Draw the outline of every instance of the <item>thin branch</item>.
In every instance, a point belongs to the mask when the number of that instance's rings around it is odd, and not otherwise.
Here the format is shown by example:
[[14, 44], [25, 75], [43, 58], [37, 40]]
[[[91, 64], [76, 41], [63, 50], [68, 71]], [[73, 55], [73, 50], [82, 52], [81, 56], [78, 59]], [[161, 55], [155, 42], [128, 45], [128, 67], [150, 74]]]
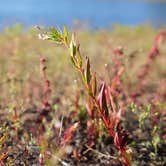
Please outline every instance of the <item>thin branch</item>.
[[110, 159], [110, 158], [116, 160], [118, 158], [116, 157], [102, 153], [92, 148], [87, 145], [85, 145], [88, 149], [89, 150], [97, 154], [102, 157], [104, 157]]

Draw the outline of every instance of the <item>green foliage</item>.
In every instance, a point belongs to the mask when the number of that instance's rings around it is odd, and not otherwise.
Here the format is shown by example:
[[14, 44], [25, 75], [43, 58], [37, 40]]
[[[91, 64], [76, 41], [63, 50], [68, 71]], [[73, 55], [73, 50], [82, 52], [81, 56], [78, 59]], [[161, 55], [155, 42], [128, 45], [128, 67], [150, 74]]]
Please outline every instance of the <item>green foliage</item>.
[[[103, 81], [101, 89], [98, 93], [98, 97], [97, 98], [95, 92], [92, 92], [92, 86], [94, 91], [94, 88], [95, 90], [97, 86], [97, 82], [95, 79], [95, 83], [91, 81], [92, 76], [91, 71], [90, 61], [88, 57], [86, 57], [85, 69], [82, 65], [82, 57], [79, 51], [79, 45], [76, 43], [74, 35], [72, 35], [70, 46], [66, 41], [67, 36], [66, 27], [64, 27], [64, 34], [61, 32], [55, 29], [51, 29], [50, 35], [51, 34], [52, 34], [50, 38], [47, 38], [64, 45], [67, 48], [69, 48], [70, 57], [74, 67], [77, 68], [82, 78], [85, 87], [85, 91], [87, 92], [89, 100], [96, 108], [97, 112], [97, 115], [101, 118], [104, 125], [111, 137], [113, 137], [114, 141], [114, 142], [116, 146], [120, 152], [123, 159], [126, 164], [126, 165], [130, 166], [132, 161], [132, 152], [127, 146], [127, 142], [128, 136], [125, 130], [120, 126], [121, 114], [121, 109], [117, 110], [114, 109], [118, 109], [113, 106], [114, 105], [115, 105], [114, 101], [110, 99], [106, 99], [111, 96], [113, 94], [107, 94], [110, 92], [105, 92], [108, 90], [109, 86], [107, 87]], [[109, 113], [108, 106], [108, 102], [111, 103], [111, 110]], [[91, 113], [94, 110], [90, 110]], [[92, 129], [95, 130], [95, 127]], [[96, 116], [96, 120], [98, 119]], [[93, 120], [94, 118], [90, 119]]]
[[51, 40], [55, 41], [57, 44], [61, 44], [63, 36], [62, 37], [62, 32], [61, 31], [56, 29], [53, 27], [50, 29], [50, 31], [48, 35], [48, 39]]
[[12, 26], [9, 26], [4, 29], [5, 33], [9, 35], [13, 35], [16, 36], [22, 33], [23, 31], [23, 26], [20, 24], [18, 23]]
[[158, 145], [161, 141], [161, 139], [159, 135], [158, 134], [154, 134], [156, 135], [153, 135], [152, 140], [152, 144], [155, 150], [156, 155], [157, 154], [158, 146]]
[[135, 114], [138, 109], [136, 104], [132, 103], [129, 105], [129, 109], [133, 112], [134, 112]]
[[143, 109], [139, 114], [139, 118], [138, 119], [140, 128], [144, 123], [145, 121], [148, 117], [150, 113], [151, 107], [151, 105], [147, 105], [144, 111]]
[[87, 111], [84, 106], [80, 106], [78, 112], [78, 119], [81, 121], [83, 121], [87, 119], [88, 118]]

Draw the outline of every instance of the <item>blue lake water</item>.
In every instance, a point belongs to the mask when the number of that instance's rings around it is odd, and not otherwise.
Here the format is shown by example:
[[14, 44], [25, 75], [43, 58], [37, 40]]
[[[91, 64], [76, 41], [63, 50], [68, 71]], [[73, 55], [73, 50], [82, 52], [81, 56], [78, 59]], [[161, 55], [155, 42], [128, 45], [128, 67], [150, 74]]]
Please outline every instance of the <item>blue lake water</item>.
[[91, 27], [97, 28], [110, 26], [115, 23], [119, 23], [125, 25], [131, 25], [131, 26], [145, 23], [149, 23], [155, 26], [162, 26], [166, 24], [166, 2], [146, 2], [142, 0], [136, 1], [138, 0], [133, 1], [133, 0], [128, 1], [123, 0], [119, 1], [113, 0], [7, 0], [3, 1], [1, 0], [0, 5], [0, 26], [1, 28], [7, 25], [14, 24], [18, 22], [22, 23], [27, 26], [32, 25], [44, 25], [48, 26], [53, 25], [61, 26], [66, 23], [69, 27], [73, 25], [73, 21], [77, 19], [81, 21], [81, 22], [85, 22], [91, 25]]

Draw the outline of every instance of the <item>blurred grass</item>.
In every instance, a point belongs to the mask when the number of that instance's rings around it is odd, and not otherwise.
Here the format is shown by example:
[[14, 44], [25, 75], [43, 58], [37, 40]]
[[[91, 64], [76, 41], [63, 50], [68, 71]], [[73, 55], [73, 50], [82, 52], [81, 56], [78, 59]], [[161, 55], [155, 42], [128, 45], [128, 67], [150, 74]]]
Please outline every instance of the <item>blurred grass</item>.
[[[58, 47], [53, 43], [49, 41], [40, 41], [37, 36], [39, 32], [36, 28], [32, 27], [26, 30], [19, 24], [12, 27], [6, 27], [0, 34], [0, 91], [1, 93], [0, 97], [1, 105], [4, 106], [13, 101], [22, 101], [25, 107], [33, 103], [38, 104], [41, 100], [43, 83], [40, 72], [39, 58], [41, 54], [43, 56], [47, 59], [48, 75], [50, 82], [51, 80], [52, 94], [53, 99], [57, 97], [57, 95], [63, 95], [66, 99], [74, 97], [73, 91], [78, 85], [80, 88], [79, 79], [76, 84], [73, 80], [77, 80], [77, 75], [71, 66], [68, 56], [68, 54], [66, 50], [60, 47]], [[152, 45], [155, 35], [159, 31], [148, 25], [144, 25], [135, 27], [127, 27], [116, 24], [112, 28], [95, 30], [86, 30], [74, 29], [81, 45], [81, 50], [84, 57], [89, 56], [91, 60], [92, 64], [99, 75], [97, 76], [107, 79], [108, 76], [105, 73], [105, 64], [112, 65], [112, 53], [111, 48], [115, 48], [121, 45], [124, 49], [125, 55], [125, 64], [128, 77], [127, 76], [128, 81], [134, 81], [136, 78], [136, 74], [146, 59], [148, 51]], [[160, 61], [155, 63], [154, 70], [155, 71], [157, 67], [159, 71], [164, 72], [165, 63], [161, 57]], [[152, 72], [152, 79], [154, 77], [158, 79], [159, 73]], [[110, 74], [111, 72], [111, 66], [110, 68]]]

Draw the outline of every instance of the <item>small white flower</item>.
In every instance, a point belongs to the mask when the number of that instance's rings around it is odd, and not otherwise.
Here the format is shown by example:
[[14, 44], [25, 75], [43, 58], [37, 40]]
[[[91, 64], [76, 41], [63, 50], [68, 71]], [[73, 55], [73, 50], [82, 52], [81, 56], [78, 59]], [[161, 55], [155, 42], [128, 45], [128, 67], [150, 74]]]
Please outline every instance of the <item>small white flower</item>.
[[45, 34], [38, 34], [38, 38], [42, 40], [46, 40], [49, 39], [49, 36]]

